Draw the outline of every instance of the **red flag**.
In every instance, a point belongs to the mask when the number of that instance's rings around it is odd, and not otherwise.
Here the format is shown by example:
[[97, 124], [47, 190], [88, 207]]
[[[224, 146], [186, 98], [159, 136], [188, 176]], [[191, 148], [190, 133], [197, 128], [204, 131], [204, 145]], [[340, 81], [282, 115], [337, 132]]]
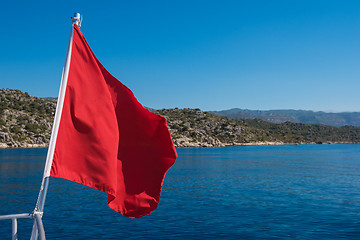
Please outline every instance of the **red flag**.
[[109, 73], [98, 60], [88, 45], [78, 26], [74, 23], [71, 60], [64, 102], [50, 175], [54, 177], [60, 177], [106, 192], [108, 196], [108, 204], [110, 208], [128, 217], [135, 218], [148, 214], [158, 206], [161, 188], [166, 172], [173, 164], [177, 155], [164, 117], [151, 113], [140, 104], [129, 89]]

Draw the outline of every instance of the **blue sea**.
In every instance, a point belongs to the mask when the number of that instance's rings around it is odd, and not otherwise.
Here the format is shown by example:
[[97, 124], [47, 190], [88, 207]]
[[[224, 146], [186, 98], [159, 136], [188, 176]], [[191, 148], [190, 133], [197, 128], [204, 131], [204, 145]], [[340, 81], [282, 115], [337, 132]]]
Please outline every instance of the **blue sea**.
[[[67, 180], [51, 178], [43, 218], [47, 239], [360, 239], [360, 145], [285, 145], [281, 146], [246, 146], [200, 149], [177, 149], [179, 157], [166, 176], [159, 206], [152, 214], [138, 219], [129, 219], [108, 208], [106, 194]], [[0, 214], [26, 213], [33, 210], [39, 189], [47, 149], [0, 149]], [[32, 225], [30, 219], [20, 219], [18, 225], [20, 239], [29, 239]], [[2, 220], [0, 224], [0, 239], [11, 239], [11, 220]]]

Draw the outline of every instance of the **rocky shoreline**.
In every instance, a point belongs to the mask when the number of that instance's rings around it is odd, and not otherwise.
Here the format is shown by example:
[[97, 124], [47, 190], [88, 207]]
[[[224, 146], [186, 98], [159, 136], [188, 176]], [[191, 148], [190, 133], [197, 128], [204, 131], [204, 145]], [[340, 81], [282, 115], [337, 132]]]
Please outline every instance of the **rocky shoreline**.
[[[309, 143], [296, 143], [274, 142], [263, 142], [241, 143], [225, 144], [221, 143], [215, 144], [210, 144], [206, 142], [196, 142], [184, 141], [184, 139], [177, 139], [173, 141], [176, 148], [218, 148], [222, 147], [241, 146], [259, 146], [282, 145], [321, 145], [318, 143], [313, 142]], [[12, 144], [14, 145], [9, 145], [5, 143], [0, 143], [0, 149], [4, 149], [25, 148], [47, 148], [49, 144], [45, 143], [39, 144], [17, 143]], [[344, 142], [327, 142], [325, 143], [320, 143], [323, 144], [330, 144], [328, 145], [337, 144], [358, 144], [360, 143]]]
[[0, 143], [0, 149], [11, 148], [47, 148], [48, 146], [49, 145], [44, 143], [42, 144], [36, 144], [20, 143], [16, 143], [12, 146], [7, 145], [6, 143]]

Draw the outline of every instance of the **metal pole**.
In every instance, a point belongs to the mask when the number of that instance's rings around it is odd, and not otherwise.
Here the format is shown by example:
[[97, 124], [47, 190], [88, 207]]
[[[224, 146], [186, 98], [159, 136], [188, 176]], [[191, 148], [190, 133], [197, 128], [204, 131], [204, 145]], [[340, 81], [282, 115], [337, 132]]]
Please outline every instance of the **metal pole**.
[[16, 240], [18, 239], [17, 236], [17, 220], [18, 219], [14, 218], [12, 220], [12, 240]]
[[32, 214], [28, 213], [24, 213], [22, 214], [18, 214], [4, 215], [0, 216], [0, 220], [6, 220], [18, 218], [32, 218]]
[[[57, 105], [53, 124], [51, 137], [50, 139], [44, 171], [42, 182], [37, 201], [34, 212], [43, 212], [45, 202], [48, 188], [50, 172], [54, 154], [57, 136], [64, 102], [67, 83], [70, 65], [72, 48], [73, 30], [73, 24], [77, 24], [80, 28], [81, 22], [81, 15], [75, 12], [74, 17], [71, 17], [73, 23], [72, 24], [70, 36], [66, 55], [61, 81], [59, 92]], [[38, 233], [37, 229], [38, 225], [35, 219], [31, 236], [31, 240], [36, 240]]]
[[37, 213], [35, 213], [34, 216], [35, 221], [37, 226], [38, 232], [38, 233], [40, 240], [44, 240], [46, 239], [45, 236], [45, 232], [43, 226], [43, 224], [41, 218], [41, 214]]
[[40, 201], [39, 210], [41, 212], [43, 212], [45, 202], [48, 188], [49, 182], [49, 177], [47, 177], [43, 180], [45, 181], [44, 185], [44, 189], [42, 195], [42, 197]]

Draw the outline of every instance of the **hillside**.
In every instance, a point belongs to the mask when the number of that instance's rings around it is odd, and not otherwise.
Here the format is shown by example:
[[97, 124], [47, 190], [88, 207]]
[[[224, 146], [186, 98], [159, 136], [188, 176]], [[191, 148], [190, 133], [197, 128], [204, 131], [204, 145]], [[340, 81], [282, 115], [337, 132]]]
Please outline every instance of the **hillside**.
[[46, 147], [50, 138], [52, 124], [56, 106], [56, 101], [43, 99], [31, 96], [18, 90], [0, 89], [0, 147]]
[[360, 143], [360, 127], [347, 126], [339, 127], [330, 126], [317, 124], [310, 124], [298, 123], [286, 122], [278, 124], [269, 122], [259, 119], [239, 119], [236, 121], [242, 125], [251, 127], [265, 131], [271, 136], [279, 141], [287, 143], [296, 143], [300, 144], [305, 143], [315, 143], [319, 144], [326, 143]]
[[210, 113], [204, 112], [199, 109], [176, 109], [170, 109], [154, 110], [155, 113], [163, 115], [167, 120], [171, 135], [172, 135], [175, 145], [185, 147], [219, 147], [229, 145], [256, 144], [260, 144], [260, 142], [266, 141], [270, 144], [282, 144], [275, 138], [269, 136], [268, 131], [250, 126], [245, 126], [236, 121], [228, 119], [229, 118], [214, 115]]
[[320, 124], [334, 126], [344, 126], [348, 125], [355, 126], [360, 126], [360, 112], [351, 112], [333, 113], [319, 112], [300, 110], [271, 110], [265, 111], [234, 108], [234, 109], [225, 110], [221, 111], [211, 111], [211, 113], [221, 116], [225, 116], [231, 119], [245, 118], [246, 119], [254, 119], [256, 118], [275, 123], [281, 123], [289, 121], [290, 122], [312, 124]]
[[[341, 127], [336, 127], [321, 125], [312, 125], [308, 124], [287, 122], [279, 124], [272, 123], [257, 119], [241, 119], [233, 120], [196, 109], [174, 109], [150, 110], [156, 113], [164, 116], [167, 120], [170, 132], [176, 147], [220, 147], [230, 145], [249, 145], [272, 144], [280, 144], [289, 143], [293, 144], [318, 143], [360, 143], [360, 127], [353, 127], [349, 126]], [[50, 98], [44, 99], [32, 96], [18, 90], [0, 89], [1, 96], [0, 101], [0, 147], [46, 147], [49, 141], [51, 132], [51, 127], [56, 106], [56, 100]]]

